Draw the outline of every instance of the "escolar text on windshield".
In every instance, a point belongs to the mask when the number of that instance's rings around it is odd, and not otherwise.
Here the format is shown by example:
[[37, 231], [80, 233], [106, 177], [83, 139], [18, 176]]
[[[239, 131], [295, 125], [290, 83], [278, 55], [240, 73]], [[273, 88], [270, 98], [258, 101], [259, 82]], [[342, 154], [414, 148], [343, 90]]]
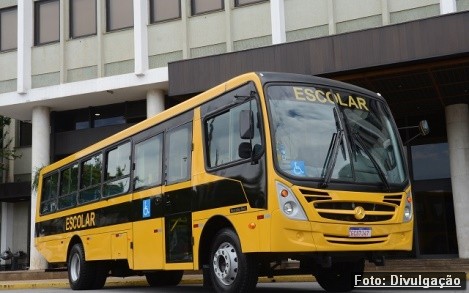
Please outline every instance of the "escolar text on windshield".
[[320, 89], [300, 87], [292, 87], [295, 99], [301, 101], [306, 101], [325, 104], [325, 103], [336, 104], [345, 107], [354, 108], [366, 111], [369, 111], [366, 99], [362, 97], [348, 95], [348, 97], [342, 96], [338, 93], [334, 93], [331, 91], [325, 91]]

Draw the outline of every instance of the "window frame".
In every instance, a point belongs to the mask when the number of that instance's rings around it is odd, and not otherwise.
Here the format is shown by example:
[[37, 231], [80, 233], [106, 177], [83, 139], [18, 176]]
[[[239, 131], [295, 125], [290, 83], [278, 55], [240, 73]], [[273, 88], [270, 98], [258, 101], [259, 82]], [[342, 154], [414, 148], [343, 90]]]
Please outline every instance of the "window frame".
[[[235, 88], [227, 92], [225, 92], [204, 104], [205, 105], [212, 103], [220, 103], [222, 104], [203, 116], [202, 120], [203, 146], [203, 150], [205, 170], [210, 173], [234, 166], [244, 164], [251, 161], [251, 158], [234, 160], [217, 166], [209, 166], [210, 157], [209, 148], [207, 144], [208, 140], [207, 139], [208, 135], [206, 125], [208, 120], [212, 118], [223, 114], [250, 101], [254, 101], [256, 105], [260, 117], [254, 114], [254, 121], [260, 124], [258, 129], [260, 142], [261, 146], [265, 149], [264, 124], [264, 120], [262, 116], [262, 110], [259, 98], [259, 94], [255, 84], [252, 81], [242, 84]], [[247, 99], [242, 103], [236, 104], [229, 104], [222, 101], [224, 99], [229, 95], [233, 95], [237, 91], [242, 91], [244, 87], [252, 91], [256, 91], [254, 97]]]
[[252, 1], [247, 3], [243, 3], [239, 4], [240, 0], [234, 0], [234, 3], [235, 7], [242, 7], [251, 5], [256, 4], [262, 2], [267, 2], [270, 0], [250, 0]]
[[[131, 22], [133, 23], [129, 26], [122, 27], [116, 28], [110, 28], [111, 21], [110, 20], [110, 4], [112, 3], [116, 3], [111, 0], [106, 0], [105, 6], [106, 4], [106, 11], [105, 15], [106, 21], [106, 32], [113, 32], [123, 30], [130, 29], [134, 27], [134, 21]], [[132, 5], [132, 20], [134, 20], [133, 4]], [[131, 0], [132, 2], [133, 3], [133, 0]]]
[[[32, 125], [30, 122], [26, 122], [19, 120], [18, 121], [16, 125], [17, 129], [15, 134], [17, 138], [15, 145], [19, 148], [26, 147], [31, 147], [32, 145]], [[26, 127], [28, 128], [30, 129], [26, 129]]]
[[[259, 104], [257, 98], [250, 98], [243, 102], [243, 103], [231, 105], [224, 107], [220, 108], [213, 112], [208, 114], [203, 120], [202, 126], [203, 128], [204, 138], [203, 145], [204, 143], [205, 164], [206, 170], [211, 172], [217, 170], [249, 162], [252, 158], [247, 158], [245, 159], [241, 158], [224, 163], [219, 165], [211, 166], [210, 162], [211, 157], [209, 151], [210, 149], [208, 145], [208, 141], [206, 138], [208, 137], [207, 128], [206, 126], [208, 121], [213, 118], [223, 115], [230, 112], [232, 110], [245, 104], [245, 103], [252, 102], [256, 103], [257, 110], [259, 113], [260, 109]], [[261, 144], [262, 145], [264, 144], [261, 131], [262, 131], [260, 127], [259, 132]], [[255, 113], [254, 115], [254, 119], [257, 119]], [[253, 121], [256, 122], [256, 120]]]
[[[16, 33], [16, 42], [15, 47], [12, 48], [2, 49], [3, 44], [2, 43], [2, 29], [1, 24], [2, 14], [5, 12], [13, 11], [16, 10], [16, 16], [18, 20], [18, 7], [16, 6], [10, 6], [12, 7], [8, 7], [0, 9], [0, 52], [6, 52], [13, 51], [17, 50], [18, 46], [18, 42], [17, 35]], [[18, 29], [17, 20], [15, 24], [16, 29]]]
[[74, 0], [69, 0], [69, 39], [74, 39], [83, 38], [85, 37], [97, 35], [97, 25], [98, 27], [97, 20], [97, 5], [98, 5], [97, 1], [93, 1], [95, 5], [94, 4], [95, 10], [95, 15], [94, 13], [95, 21], [95, 29], [94, 33], [85, 34], [76, 36], [73, 33], [74, 26], [73, 25], [74, 18], [73, 1], [76, 1]]
[[[196, 12], [196, 1], [198, 0], [191, 0], [191, 16], [196, 16], [205, 14], [220, 11], [224, 11], [225, 9], [224, 1], [223, 0], [219, 0], [221, 3], [221, 8], [217, 8], [209, 10], [207, 10], [200, 12]], [[203, 0], [199, 0], [201, 1]]]
[[[60, 188], [60, 170], [56, 170], [54, 171], [44, 175], [42, 178], [41, 187], [41, 199], [40, 203], [39, 210], [40, 215], [45, 215], [54, 213], [58, 211], [58, 199]], [[55, 196], [47, 199], [46, 201], [44, 198], [44, 192], [45, 184], [47, 179], [52, 178], [55, 174], [57, 177]], [[52, 210], [52, 208], [47, 212], [43, 212], [43, 205], [45, 204], [51, 204], [50, 207], [54, 206]]]
[[[83, 205], [98, 201], [102, 198], [103, 188], [103, 184], [104, 162], [104, 155], [102, 151], [98, 151], [83, 158], [78, 161], [79, 163], [79, 183], [77, 197], [77, 205]], [[83, 187], [83, 178], [84, 166], [83, 168], [84, 163], [95, 157], [99, 157], [97, 156], [101, 156], [102, 163], [101, 164], [100, 176], [100, 180], [99, 182], [89, 186]], [[92, 200], [80, 202], [80, 197], [82, 192], [88, 190], [92, 189], [98, 187], [99, 187], [100, 192], [99, 197], [97, 197]]]
[[165, 22], [178, 19], [181, 19], [182, 15], [181, 6], [181, 0], [177, 0], [178, 6], [179, 15], [176, 17], [164, 18], [166, 19], [158, 20], [156, 19], [156, 15], [154, 15], [154, 9], [155, 1], [159, 1], [157, 0], [149, 0], [149, 22], [150, 24], [154, 24], [158, 23]]
[[[140, 140], [135, 142], [133, 145], [132, 158], [133, 156], [133, 164], [132, 183], [132, 187], [133, 191], [139, 191], [163, 185], [164, 181], [163, 174], [163, 169], [165, 154], [164, 156], [165, 140], [165, 135], [163, 131], [153, 134]], [[159, 171], [160, 173], [159, 180], [155, 184], [151, 184], [138, 187], [136, 187], [136, 180], [137, 176], [135, 175], [138, 167], [137, 160], [137, 154], [136, 149], [139, 144], [147, 142], [152, 139], [157, 138], [159, 135], [161, 140], [160, 163], [160, 167]]]
[[[60, 169], [59, 170], [59, 182], [57, 204], [57, 211], [60, 211], [72, 208], [77, 206], [78, 202], [78, 195], [80, 188], [80, 162], [76, 161]], [[72, 170], [76, 165], [77, 169], [77, 179], [76, 177], [77, 183], [76, 190], [74, 191], [62, 194], [62, 190], [63, 178], [62, 173], [69, 169]], [[73, 194], [75, 199], [73, 205], [62, 208], [60, 208], [59, 202], [61, 198], [72, 196]]]
[[[34, 46], [38, 46], [56, 43], [61, 41], [60, 40], [60, 8], [60, 0], [43, 0], [39, 1], [35, 1], [34, 4]], [[56, 40], [49, 41], [45, 42], [41, 42], [40, 39], [40, 23], [41, 25], [40, 18], [40, 6], [47, 3], [51, 3], [53, 2], [57, 2], [59, 6], [59, 11], [57, 23], [58, 29], [58, 35]]]
[[[101, 183], [102, 185], [101, 194], [101, 198], [108, 198], [128, 193], [131, 191], [131, 181], [133, 165], [132, 158], [132, 142], [130, 139], [126, 139], [115, 144], [105, 149], [103, 156], [104, 165], [102, 169]], [[126, 145], [124, 144], [129, 144], [128, 160], [129, 166], [129, 170], [127, 174], [110, 178], [109, 179], [107, 173], [109, 164], [108, 163], [109, 153], [116, 150], [120, 147]], [[127, 189], [121, 192], [113, 194], [107, 195], [106, 196], [105, 191], [106, 187], [109, 183], [116, 182], [128, 178], [128, 184]]]
[[[191, 170], [192, 159], [193, 131], [193, 120], [185, 123], [175, 126], [165, 131], [164, 140], [164, 151], [163, 149], [164, 157], [163, 180], [165, 185], [167, 186], [191, 180], [192, 175]], [[188, 139], [187, 152], [189, 156], [187, 163], [187, 170], [186, 176], [179, 178], [175, 180], [168, 180], [169, 176], [170, 164], [170, 150], [171, 144], [170, 134], [178, 130], [184, 128], [188, 128]]]

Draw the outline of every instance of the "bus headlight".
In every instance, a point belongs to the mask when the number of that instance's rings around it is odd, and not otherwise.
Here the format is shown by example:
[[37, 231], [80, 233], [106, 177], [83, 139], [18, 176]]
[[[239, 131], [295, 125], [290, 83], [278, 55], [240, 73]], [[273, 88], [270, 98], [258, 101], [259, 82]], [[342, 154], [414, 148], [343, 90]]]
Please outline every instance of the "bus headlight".
[[287, 218], [297, 220], [307, 220], [305, 212], [290, 188], [287, 187], [283, 184], [279, 182], [276, 182], [277, 194], [279, 205], [283, 213]]
[[284, 212], [288, 215], [292, 215], [294, 213], [295, 209], [295, 203], [290, 201], [288, 202], [286, 202], [283, 207]]
[[409, 190], [409, 193], [406, 194], [406, 198], [405, 202], [404, 213], [403, 222], [409, 222], [412, 218], [413, 209], [412, 208], [412, 194]]

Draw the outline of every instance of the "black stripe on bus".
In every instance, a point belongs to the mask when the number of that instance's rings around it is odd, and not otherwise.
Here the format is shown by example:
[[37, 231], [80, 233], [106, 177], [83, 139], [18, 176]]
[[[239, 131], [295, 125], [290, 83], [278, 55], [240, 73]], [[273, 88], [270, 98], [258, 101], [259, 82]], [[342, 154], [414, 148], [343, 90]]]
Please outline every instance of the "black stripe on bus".
[[84, 230], [152, 219], [183, 212], [199, 211], [247, 203], [247, 201], [242, 184], [240, 182], [231, 180], [222, 180], [193, 187], [168, 192], [163, 195], [159, 194], [145, 198], [113, 205], [92, 210], [89, 210], [58, 218], [36, 223], [35, 228], [36, 237], [40, 237], [54, 235], [69, 232]]

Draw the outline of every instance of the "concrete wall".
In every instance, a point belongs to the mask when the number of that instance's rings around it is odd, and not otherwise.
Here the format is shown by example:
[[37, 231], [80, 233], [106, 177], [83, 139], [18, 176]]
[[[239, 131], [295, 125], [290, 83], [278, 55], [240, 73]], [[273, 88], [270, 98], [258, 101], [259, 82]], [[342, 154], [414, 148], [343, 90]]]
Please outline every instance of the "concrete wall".
[[[183, 0], [183, 18], [155, 24], [148, 24], [148, 52], [150, 68], [166, 67], [169, 62], [180, 60], [185, 57], [191, 58], [272, 45], [272, 31], [270, 19], [270, 1], [234, 8], [234, 0], [226, 1], [229, 5], [225, 10], [193, 16], [190, 15], [190, 1]], [[68, 39], [69, 14], [66, 6], [61, 13], [64, 42], [33, 47], [32, 52], [32, 87], [35, 88], [91, 79], [104, 76], [110, 76], [131, 73], [134, 69], [134, 29], [128, 29], [112, 32], [104, 32], [99, 35], [75, 39]], [[319, 37], [326, 35], [370, 28], [390, 23], [396, 23], [439, 15], [439, 0], [284, 0], [285, 14], [285, 28], [287, 41], [295, 41]], [[11, 68], [0, 72], [0, 94], [16, 90], [16, 52], [1, 52], [0, 57], [0, 68]], [[100, 2], [98, 21], [98, 31], [104, 27], [105, 19], [104, 5]], [[457, 0], [458, 10], [469, 10], [469, 0]], [[0, 9], [16, 5], [18, 0], [2, 0], [0, 4]]]
[[0, 9], [13, 6], [17, 5], [17, 0], [4, 0], [0, 1]]

